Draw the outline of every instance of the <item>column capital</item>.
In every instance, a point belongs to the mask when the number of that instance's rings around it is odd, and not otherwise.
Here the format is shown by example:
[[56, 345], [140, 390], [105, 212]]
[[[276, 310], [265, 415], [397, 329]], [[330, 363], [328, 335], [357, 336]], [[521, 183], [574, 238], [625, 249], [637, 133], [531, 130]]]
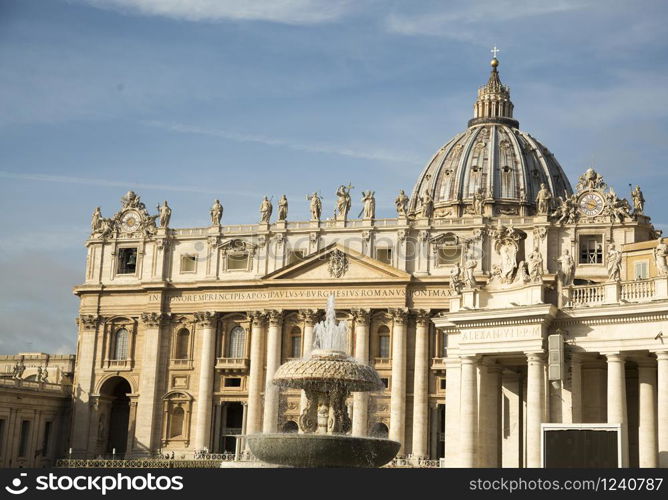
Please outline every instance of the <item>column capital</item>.
[[529, 365], [534, 364], [544, 364], [545, 360], [545, 356], [544, 353], [540, 352], [525, 352], [525, 356], [527, 357], [527, 361]]
[[401, 325], [405, 324], [407, 317], [407, 310], [404, 308], [391, 308], [387, 310], [393, 319], [395, 324], [401, 324]]
[[161, 325], [162, 321], [165, 321], [169, 319], [171, 315], [165, 313], [153, 312], [141, 312], [140, 319], [144, 326], [148, 328], [157, 328]]
[[460, 355], [459, 360], [462, 365], [465, 364], [475, 364], [479, 361], [479, 357], [476, 355]]
[[430, 311], [428, 310], [421, 309], [414, 311], [414, 312], [416, 319], [416, 324], [419, 326], [428, 326], [430, 322]]
[[639, 368], [656, 368], [656, 362], [653, 356], [649, 355], [645, 356], [641, 356], [633, 359], [637, 364]]
[[316, 309], [301, 309], [299, 312], [299, 316], [300, 320], [304, 321], [305, 324], [310, 326], [314, 325], [317, 321], [318, 317], [321, 313]]
[[283, 312], [278, 310], [268, 310], [267, 313], [268, 319], [270, 326], [279, 326], [281, 323], [283, 319]]
[[196, 323], [200, 324], [204, 327], [212, 327], [215, 323], [217, 316], [217, 312], [206, 311], [194, 312], [194, 314]]
[[655, 354], [657, 358], [657, 360], [662, 361], [668, 361], [668, 350], [665, 350], [661, 351], [655, 351]]
[[263, 311], [248, 311], [247, 316], [248, 320], [251, 321], [253, 327], [257, 326], [262, 327], [267, 319], [267, 314]]
[[99, 316], [90, 314], [82, 314], [75, 320], [80, 329], [85, 330], [94, 330], [97, 326], [101, 319]]
[[609, 352], [607, 353], [600, 353], [605, 356], [608, 363], [620, 362], [624, 362], [625, 360], [625, 355], [621, 352]]
[[351, 313], [354, 319], [356, 325], [358, 324], [362, 325], [367, 326], [369, 325], [370, 313], [370, 309], [359, 309], [351, 309]]

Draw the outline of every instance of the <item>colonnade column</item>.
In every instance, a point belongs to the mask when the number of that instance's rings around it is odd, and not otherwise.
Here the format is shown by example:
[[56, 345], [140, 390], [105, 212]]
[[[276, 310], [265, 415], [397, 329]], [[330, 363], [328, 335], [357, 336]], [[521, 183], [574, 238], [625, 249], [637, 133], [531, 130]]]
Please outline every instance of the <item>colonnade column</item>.
[[657, 417], [655, 400], [657, 387], [656, 385], [657, 371], [653, 359], [648, 358], [638, 361], [639, 401], [639, 436], [638, 440], [639, 458], [639, 467], [648, 468], [652, 468], [657, 467]]
[[[143, 327], [143, 344], [141, 370], [136, 426], [134, 435], [136, 439], [134, 448], [140, 453], [149, 453], [154, 450], [156, 433], [155, 425], [156, 421], [156, 406], [158, 395], [158, 369], [161, 364], [160, 356], [161, 338], [161, 324], [166, 315], [155, 313], [142, 313], [140, 317]], [[132, 448], [127, 448], [127, 454], [132, 453]]]
[[668, 351], [661, 351], [656, 353], [657, 359], [657, 365], [658, 419], [658, 466], [661, 468], [668, 468]]
[[[99, 317], [94, 315], [83, 315], [76, 319], [79, 330], [79, 343], [76, 361], [74, 387], [80, 388], [80, 396], [74, 399], [73, 406], [73, 424], [72, 429], [76, 429], [76, 432], [72, 432], [71, 443], [74, 458], [85, 457], [89, 447], [89, 435], [93, 429], [97, 432], [97, 426], [90, 423], [98, 421], [91, 418], [92, 409], [90, 395], [93, 391], [93, 386], [95, 362], [95, 342], [98, 332]], [[95, 441], [90, 441], [94, 446]]]
[[390, 420], [389, 439], [400, 442], [401, 446], [398, 455], [404, 455], [405, 429], [405, 412], [406, 378], [406, 311], [402, 309], [394, 309], [390, 311], [393, 317], [392, 344], [391, 394], [390, 409]]
[[623, 356], [619, 353], [606, 353], [607, 363], [607, 423], [621, 424], [621, 433], [620, 437], [622, 452], [622, 467], [628, 467], [628, 445], [626, 387], [625, 374], [625, 361]]
[[273, 377], [280, 365], [281, 355], [281, 336], [282, 312], [274, 310], [269, 312], [269, 325], [267, 337], [267, 354], [266, 377], [264, 404], [263, 428], [263, 433], [277, 433], [279, 401], [279, 387], [272, 383]]
[[445, 412], [444, 458], [446, 466], [451, 467], [455, 465], [459, 458], [460, 420], [459, 416], [460, 412], [461, 380], [461, 364], [459, 358], [445, 358], [446, 385]]
[[428, 396], [429, 345], [429, 324], [430, 320], [428, 312], [424, 311], [418, 311], [416, 318], [416, 331], [413, 400], [413, 417], [412, 456], [416, 458], [428, 458], [428, 423], [429, 419]]
[[250, 363], [248, 389], [247, 428], [246, 434], [249, 435], [260, 432], [262, 428], [262, 384], [264, 363], [263, 352], [266, 318], [266, 314], [259, 311], [248, 313], [252, 323], [251, 330]]
[[236, 439], [235, 454], [235, 459], [239, 460], [243, 451], [245, 448], [245, 438], [247, 426], [248, 406], [248, 402], [241, 402], [242, 408], [242, 420], [241, 435]]
[[480, 368], [479, 415], [479, 456], [478, 465], [481, 467], [498, 467], [498, 434], [500, 383], [500, 370], [495, 361], [484, 357]]
[[582, 358], [580, 353], [571, 353], [571, 415], [571, 423], [581, 423], [582, 421]]
[[[314, 325], [316, 321], [318, 313], [317, 310], [306, 309], [299, 312], [300, 319], [304, 322], [303, 335], [303, 340], [302, 357], [305, 359], [309, 357], [313, 347], [314, 337]], [[307, 401], [304, 391], [301, 391], [300, 408], [300, 415], [306, 407]]]
[[545, 365], [543, 355], [539, 353], [527, 353], [528, 368], [527, 373], [527, 410], [526, 439], [527, 461], [526, 466], [530, 468], [537, 468], [541, 466], [541, 425], [544, 421], [545, 416], [544, 412], [545, 406]]
[[[365, 365], [369, 364], [369, 310], [356, 309], [352, 311], [354, 319], [355, 345], [354, 353], [356, 361]], [[355, 392], [353, 395], [353, 405], [352, 434], [356, 436], [366, 436], [368, 432], [368, 394], [364, 392]]]
[[215, 344], [216, 337], [215, 332], [216, 312], [196, 312], [195, 317], [199, 331], [199, 335], [201, 339], [200, 366], [198, 386], [197, 407], [197, 411], [195, 417], [195, 433], [194, 448], [198, 450], [209, 447], [210, 436], [214, 370]]
[[[463, 356], [460, 358], [461, 364], [461, 390], [459, 420], [460, 426], [460, 430], [458, 452], [460, 458], [458, 466], [466, 468], [474, 468], [476, 464], [475, 456], [476, 438], [478, 424], [477, 413], [477, 375], [476, 370], [477, 364], [477, 360], [475, 356]], [[446, 416], [448, 409], [446, 405]], [[446, 441], [446, 448], [449, 444]], [[453, 449], [454, 454], [458, 454]]]

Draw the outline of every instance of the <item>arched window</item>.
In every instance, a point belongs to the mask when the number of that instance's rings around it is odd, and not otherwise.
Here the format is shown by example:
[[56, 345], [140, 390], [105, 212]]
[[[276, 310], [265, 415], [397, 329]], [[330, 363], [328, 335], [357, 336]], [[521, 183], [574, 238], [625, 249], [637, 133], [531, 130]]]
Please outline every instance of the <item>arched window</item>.
[[389, 327], [385, 325], [381, 325], [377, 330], [378, 340], [378, 358], [389, 359], [390, 357], [390, 332]]
[[185, 413], [183, 409], [179, 406], [173, 409], [171, 413], [170, 426], [169, 437], [173, 438], [181, 436], [183, 433], [183, 426]]
[[181, 328], [177, 333], [176, 340], [175, 359], [183, 360], [184, 359], [188, 359], [188, 355], [190, 339], [190, 332], [185, 328]]
[[112, 359], [117, 360], [126, 360], [128, 356], [128, 331], [124, 328], [120, 328], [115, 332], [113, 342], [113, 352]]
[[301, 330], [298, 326], [294, 326], [291, 330], [290, 335], [290, 358], [301, 358]]
[[246, 332], [244, 328], [240, 326], [235, 326], [230, 332], [229, 337], [227, 357], [230, 358], [243, 358], [244, 356], [245, 350]]
[[377, 422], [372, 428], [370, 433], [371, 437], [387, 439], [389, 434], [388, 427], [383, 423]]

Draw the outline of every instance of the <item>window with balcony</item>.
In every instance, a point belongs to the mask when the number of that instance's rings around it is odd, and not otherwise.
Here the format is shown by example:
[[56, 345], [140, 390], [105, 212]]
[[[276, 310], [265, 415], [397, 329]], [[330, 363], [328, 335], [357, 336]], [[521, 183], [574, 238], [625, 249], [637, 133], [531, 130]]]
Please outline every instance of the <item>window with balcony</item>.
[[649, 262], [645, 260], [646, 261], [634, 262], [634, 280], [640, 280], [649, 278]]
[[580, 238], [580, 256], [579, 263], [584, 264], [603, 264], [603, 248], [602, 235], [582, 235]]
[[182, 360], [186, 360], [189, 356], [190, 336], [190, 332], [185, 328], [181, 328], [177, 333], [176, 338], [175, 359]]
[[114, 333], [113, 340], [113, 346], [111, 360], [126, 360], [128, 357], [129, 335], [128, 331], [124, 328], [120, 328]]
[[301, 341], [302, 339], [301, 334], [301, 330], [298, 326], [294, 326], [291, 330], [290, 335], [290, 349], [289, 356], [292, 358], [301, 358]]
[[239, 326], [234, 326], [230, 331], [229, 335], [229, 339], [227, 348], [226, 357], [231, 358], [244, 358], [245, 351], [246, 335], [246, 331], [243, 327]]
[[377, 334], [378, 344], [378, 357], [384, 359], [390, 359], [390, 331], [388, 326], [383, 325], [378, 328]]

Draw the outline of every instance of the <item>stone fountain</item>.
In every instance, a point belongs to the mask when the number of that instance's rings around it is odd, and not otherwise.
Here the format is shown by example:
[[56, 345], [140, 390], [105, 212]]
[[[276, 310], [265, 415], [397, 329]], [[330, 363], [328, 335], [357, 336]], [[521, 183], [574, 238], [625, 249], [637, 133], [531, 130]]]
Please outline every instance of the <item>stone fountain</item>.
[[359, 363], [347, 354], [347, 324], [336, 320], [334, 296], [329, 296], [327, 305], [326, 319], [315, 326], [313, 350], [308, 359], [293, 360], [281, 365], [274, 375], [272, 382], [282, 388], [300, 389], [304, 391], [306, 403], [298, 422], [300, 433], [253, 434], [247, 437], [249, 448], [258, 459], [271, 464], [298, 467], [379, 467], [392, 460], [400, 448], [400, 443], [386, 439], [350, 436], [351, 422], [347, 409], [346, 400], [351, 392], [367, 392], [379, 390], [384, 387], [377, 373], [372, 367]]

